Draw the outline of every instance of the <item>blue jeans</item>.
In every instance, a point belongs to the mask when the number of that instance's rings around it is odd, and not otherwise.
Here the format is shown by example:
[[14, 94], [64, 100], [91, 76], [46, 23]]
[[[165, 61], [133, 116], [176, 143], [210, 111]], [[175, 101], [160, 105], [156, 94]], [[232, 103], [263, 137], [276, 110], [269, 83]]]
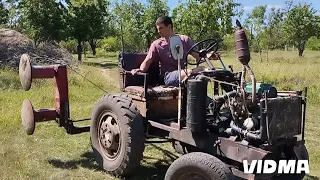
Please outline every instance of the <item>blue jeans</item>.
[[166, 72], [164, 78], [164, 82], [166, 86], [173, 86], [178, 87], [179, 85], [179, 74], [178, 70], [174, 70], [176, 71]]

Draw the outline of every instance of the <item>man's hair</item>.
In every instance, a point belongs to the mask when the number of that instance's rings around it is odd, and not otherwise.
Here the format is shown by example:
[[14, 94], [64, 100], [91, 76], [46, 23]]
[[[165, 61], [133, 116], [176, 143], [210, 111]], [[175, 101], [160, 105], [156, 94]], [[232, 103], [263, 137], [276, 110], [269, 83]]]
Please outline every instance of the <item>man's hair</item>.
[[156, 25], [163, 24], [166, 26], [168, 26], [170, 23], [173, 28], [173, 26], [172, 19], [170, 17], [166, 16], [163, 16], [159, 17], [156, 21]]

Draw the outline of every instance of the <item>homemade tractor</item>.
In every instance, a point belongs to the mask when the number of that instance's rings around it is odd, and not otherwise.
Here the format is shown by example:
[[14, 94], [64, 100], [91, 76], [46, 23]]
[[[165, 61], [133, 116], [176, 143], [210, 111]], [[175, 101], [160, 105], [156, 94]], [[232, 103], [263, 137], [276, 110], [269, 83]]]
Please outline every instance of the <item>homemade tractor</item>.
[[[179, 87], [165, 87], [160, 72], [160, 63], [154, 60], [147, 72], [131, 75], [130, 70], [138, 68], [147, 54], [127, 53], [121, 52], [119, 56], [120, 88], [123, 93], [115, 94], [106, 94], [97, 101], [93, 109], [90, 126], [78, 127], [74, 125], [74, 121], [70, 119], [68, 92], [67, 69], [66, 65], [38, 66], [32, 66], [27, 55], [21, 56], [19, 71], [22, 87], [26, 90], [30, 90], [32, 79], [41, 78], [53, 78], [55, 83], [56, 103], [56, 108], [35, 110], [28, 98], [23, 102], [21, 115], [24, 128], [28, 135], [34, 134], [36, 122], [55, 120], [60, 127], [64, 127], [69, 134], [75, 134], [85, 132], [90, 132], [93, 151], [96, 160], [102, 169], [114, 176], [125, 177], [131, 175], [138, 168], [143, 155], [146, 139], [151, 138], [165, 138], [171, 140], [175, 150], [182, 155], [170, 165], [165, 176], [165, 180], [208, 179], [232, 179], [236, 177], [246, 179], [285, 179], [289, 178], [302, 179], [305, 174], [274, 174], [262, 174], [256, 171], [250, 174], [244, 173], [243, 161], [247, 159], [249, 166], [253, 160], [266, 160], [297, 159], [308, 160], [308, 153], [305, 146], [304, 136], [306, 105], [306, 89], [302, 91], [279, 91], [272, 85], [256, 81], [255, 76], [249, 65], [250, 55], [247, 38], [245, 32], [238, 21], [235, 36], [236, 54], [243, 67], [241, 72], [233, 72], [232, 68], [226, 69], [220, 57], [215, 53], [218, 49], [217, 42], [212, 39], [207, 39], [197, 43], [188, 50], [188, 54], [192, 51], [199, 53], [200, 59], [194, 63], [187, 60], [187, 64], [196, 65], [206, 62], [209, 67], [199, 73], [190, 75], [187, 79], [180, 79]], [[169, 47], [173, 60], [177, 62], [180, 71], [184, 49], [179, 36], [171, 36]], [[214, 54], [221, 62], [223, 68], [213, 68], [211, 60]], [[209, 82], [213, 82], [212, 96], [207, 97], [210, 91], [207, 87]], [[206, 42], [208, 47], [199, 49]], [[250, 78], [246, 78], [247, 73]]]

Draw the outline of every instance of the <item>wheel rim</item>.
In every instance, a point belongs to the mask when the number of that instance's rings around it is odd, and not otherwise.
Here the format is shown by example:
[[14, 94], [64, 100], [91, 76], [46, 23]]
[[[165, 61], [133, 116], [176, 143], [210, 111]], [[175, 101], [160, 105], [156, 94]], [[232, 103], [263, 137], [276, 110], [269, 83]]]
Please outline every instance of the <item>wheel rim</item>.
[[177, 179], [180, 180], [209, 180], [208, 178], [201, 174], [193, 172], [190, 172], [183, 174]]
[[99, 144], [102, 151], [102, 154], [108, 159], [112, 160], [116, 159], [120, 151], [121, 145], [121, 134], [117, 119], [115, 115], [111, 112], [107, 111], [109, 112], [105, 112], [100, 116], [99, 131]]

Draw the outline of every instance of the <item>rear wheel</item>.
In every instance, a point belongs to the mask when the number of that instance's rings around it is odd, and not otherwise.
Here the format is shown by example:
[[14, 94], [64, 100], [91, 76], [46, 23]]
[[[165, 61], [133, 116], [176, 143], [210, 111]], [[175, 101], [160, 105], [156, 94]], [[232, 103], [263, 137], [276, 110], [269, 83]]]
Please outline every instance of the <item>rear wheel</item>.
[[182, 156], [173, 162], [169, 167], [165, 176], [165, 180], [227, 180], [234, 179], [233, 175], [231, 171], [227, 166], [227, 165], [217, 158], [211, 155], [205, 153], [199, 152], [194, 152]]
[[[290, 159], [297, 160], [308, 160], [309, 162], [309, 157], [308, 152], [304, 144], [300, 144], [293, 147], [293, 152], [290, 152], [293, 154]], [[282, 174], [278, 176], [273, 177], [273, 179], [282, 180], [290, 179], [295, 180], [302, 180], [306, 174], [307, 173], [303, 172], [299, 174]]]
[[133, 103], [131, 98], [126, 95], [109, 94], [102, 97], [96, 104], [93, 111], [90, 128], [91, 142], [96, 161], [98, 162], [99, 166], [112, 175], [117, 177], [120, 176], [126, 176], [132, 173], [139, 165], [143, 155], [145, 138], [144, 133], [143, 119], [134, 103]]

